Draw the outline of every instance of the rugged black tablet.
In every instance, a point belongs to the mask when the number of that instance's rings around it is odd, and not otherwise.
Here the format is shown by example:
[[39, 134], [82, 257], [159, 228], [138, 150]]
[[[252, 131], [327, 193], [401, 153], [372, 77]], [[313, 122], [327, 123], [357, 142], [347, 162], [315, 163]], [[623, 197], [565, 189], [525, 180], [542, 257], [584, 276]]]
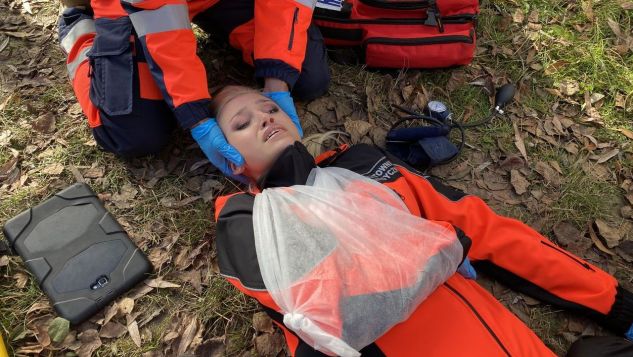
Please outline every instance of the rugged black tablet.
[[87, 184], [77, 183], [60, 192], [41, 204], [25, 211], [5, 223], [3, 232], [12, 247], [22, 258], [59, 314], [74, 324], [81, 323], [117, 297], [145, 278], [152, 268], [148, 260], [129, 238], [125, 231], [105, 208]]

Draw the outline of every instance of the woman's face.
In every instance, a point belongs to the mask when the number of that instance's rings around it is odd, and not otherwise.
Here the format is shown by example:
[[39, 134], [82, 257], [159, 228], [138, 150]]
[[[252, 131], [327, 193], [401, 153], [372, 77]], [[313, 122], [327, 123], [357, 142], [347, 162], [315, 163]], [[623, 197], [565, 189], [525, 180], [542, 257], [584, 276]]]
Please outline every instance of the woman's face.
[[258, 92], [248, 91], [231, 97], [221, 106], [217, 116], [218, 123], [228, 142], [241, 153], [246, 163], [244, 167], [234, 169], [234, 174], [243, 174], [256, 180], [268, 170], [283, 150], [300, 139], [298, 131], [288, 115], [274, 102]]

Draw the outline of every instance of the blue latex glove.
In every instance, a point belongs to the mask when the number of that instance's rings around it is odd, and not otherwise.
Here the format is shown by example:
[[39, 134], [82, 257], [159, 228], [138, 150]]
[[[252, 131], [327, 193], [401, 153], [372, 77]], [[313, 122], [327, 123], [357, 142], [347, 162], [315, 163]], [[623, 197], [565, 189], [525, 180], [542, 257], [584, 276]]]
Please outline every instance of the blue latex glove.
[[625, 336], [628, 340], [633, 341], [633, 325], [631, 325], [631, 326], [627, 332], [626, 331]]
[[477, 276], [476, 270], [474, 268], [471, 264], [469, 259], [467, 256], [462, 263], [458, 268], [457, 272], [466, 278], [469, 279], [475, 280]]
[[242, 175], [234, 175], [229, 163], [231, 162], [238, 166], [243, 166], [245, 162], [241, 154], [232, 146], [228, 142], [214, 118], [210, 118], [191, 129], [191, 135], [197, 142], [202, 150], [214, 166], [215, 166], [225, 175], [244, 183], [249, 181]]
[[296, 110], [293, 99], [290, 94], [290, 92], [264, 92], [263, 95], [269, 98], [277, 104], [291, 119], [297, 128], [299, 133], [300, 137], [303, 137], [303, 132]]

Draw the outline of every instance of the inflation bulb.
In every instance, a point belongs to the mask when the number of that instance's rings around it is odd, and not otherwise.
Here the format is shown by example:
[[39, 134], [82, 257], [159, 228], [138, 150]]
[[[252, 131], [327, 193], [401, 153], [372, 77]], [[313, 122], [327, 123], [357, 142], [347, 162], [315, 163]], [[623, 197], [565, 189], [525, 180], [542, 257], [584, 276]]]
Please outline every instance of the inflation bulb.
[[497, 113], [502, 114], [504, 113], [503, 108], [513, 99], [516, 89], [515, 85], [511, 83], [507, 83], [499, 88], [496, 93], [495, 100], [494, 109]]

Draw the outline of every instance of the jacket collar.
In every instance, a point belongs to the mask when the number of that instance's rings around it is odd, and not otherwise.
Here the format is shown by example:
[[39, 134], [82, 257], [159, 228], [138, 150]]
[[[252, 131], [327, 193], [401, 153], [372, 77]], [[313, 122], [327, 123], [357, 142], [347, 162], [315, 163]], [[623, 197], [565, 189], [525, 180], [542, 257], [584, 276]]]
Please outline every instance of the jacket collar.
[[258, 180], [257, 185], [261, 189], [276, 187], [285, 187], [295, 185], [300, 185], [305, 184], [312, 169], [316, 167], [314, 159], [301, 142], [297, 141], [293, 145], [289, 146], [282, 152], [269, 171]]

